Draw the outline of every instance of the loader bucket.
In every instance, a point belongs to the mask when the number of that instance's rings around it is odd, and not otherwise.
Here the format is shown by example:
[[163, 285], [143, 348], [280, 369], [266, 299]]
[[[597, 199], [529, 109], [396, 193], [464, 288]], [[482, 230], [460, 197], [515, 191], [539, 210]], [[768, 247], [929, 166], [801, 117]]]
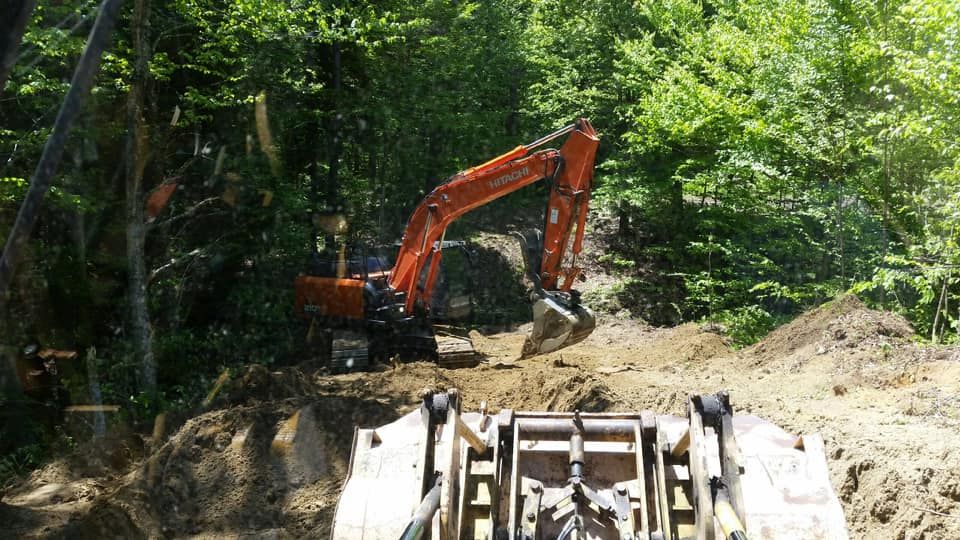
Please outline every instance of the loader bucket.
[[567, 306], [553, 298], [546, 296], [537, 299], [533, 305], [533, 328], [531, 334], [526, 337], [521, 354], [521, 358], [526, 358], [555, 351], [577, 343], [587, 338], [592, 332], [596, 325], [594, 314], [584, 306], [580, 305]]
[[814, 432], [795, 436], [754, 415], [735, 415], [726, 393], [689, 396], [687, 418], [642, 411], [616, 413], [526, 412], [503, 408], [498, 411], [463, 412], [458, 390], [427, 392], [420, 408], [388, 425], [355, 431], [348, 475], [332, 523], [333, 540], [417, 538], [432, 527], [444, 538], [551, 539], [722, 539], [745, 538], [774, 540], [817, 539], [845, 540], [849, 537], [841, 504], [831, 485], [823, 439]]

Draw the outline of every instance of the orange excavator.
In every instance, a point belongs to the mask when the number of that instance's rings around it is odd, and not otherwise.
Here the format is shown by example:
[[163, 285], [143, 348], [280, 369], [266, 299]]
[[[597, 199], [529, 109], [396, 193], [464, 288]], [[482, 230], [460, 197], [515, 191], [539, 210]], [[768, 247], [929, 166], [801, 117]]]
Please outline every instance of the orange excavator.
[[[311, 329], [349, 329], [367, 343], [349, 346], [341, 367], [360, 370], [371, 360], [385, 360], [399, 356], [402, 360], [427, 358], [445, 364], [437, 346], [430, 313], [431, 300], [440, 270], [447, 227], [456, 219], [470, 211], [536, 182], [547, 181], [549, 190], [542, 231], [535, 229], [520, 236], [528, 276], [533, 283], [533, 329], [526, 338], [521, 355], [525, 358], [558, 350], [584, 340], [596, 326], [593, 314], [580, 303], [579, 293], [571, 287], [581, 273], [576, 261], [581, 251], [599, 137], [587, 118], [578, 121], [526, 145], [522, 145], [483, 164], [455, 174], [433, 190], [415, 209], [406, 227], [393, 268], [385, 271], [369, 264], [367, 258], [357, 264], [339, 263], [295, 278], [295, 311], [301, 317], [311, 321]], [[542, 147], [565, 136], [560, 150]]]

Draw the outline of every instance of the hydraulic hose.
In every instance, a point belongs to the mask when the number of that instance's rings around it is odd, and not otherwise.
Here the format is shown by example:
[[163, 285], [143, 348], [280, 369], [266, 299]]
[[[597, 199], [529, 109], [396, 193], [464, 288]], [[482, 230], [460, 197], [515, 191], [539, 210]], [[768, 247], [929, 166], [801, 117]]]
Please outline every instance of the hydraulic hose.
[[426, 533], [429, 529], [432, 520], [440, 505], [441, 484], [441, 480], [439, 477], [434, 486], [425, 496], [401, 536], [399, 540], [420, 540], [426, 537]]
[[739, 517], [731, 504], [726, 489], [719, 489], [714, 502], [714, 513], [723, 533], [723, 538], [727, 540], [747, 540], [745, 529]]

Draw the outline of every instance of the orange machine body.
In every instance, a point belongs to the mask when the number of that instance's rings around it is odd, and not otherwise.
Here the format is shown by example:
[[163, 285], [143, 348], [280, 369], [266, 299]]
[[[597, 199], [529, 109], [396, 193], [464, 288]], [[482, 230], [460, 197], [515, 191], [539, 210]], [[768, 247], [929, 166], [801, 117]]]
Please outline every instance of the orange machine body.
[[360, 321], [364, 319], [365, 309], [363, 293], [366, 281], [359, 279], [309, 276], [303, 275], [295, 278], [295, 312], [302, 318], [330, 318], [353, 319]]

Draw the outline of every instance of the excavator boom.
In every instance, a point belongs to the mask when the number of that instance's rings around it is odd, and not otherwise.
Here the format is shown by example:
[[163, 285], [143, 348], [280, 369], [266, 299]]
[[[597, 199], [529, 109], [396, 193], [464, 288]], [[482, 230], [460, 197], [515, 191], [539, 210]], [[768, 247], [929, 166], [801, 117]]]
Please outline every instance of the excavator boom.
[[[448, 225], [463, 214], [538, 181], [549, 181], [550, 193], [545, 212], [543, 231], [527, 236], [523, 245], [528, 275], [534, 283], [534, 330], [527, 338], [522, 355], [527, 357], [554, 351], [586, 339], [596, 325], [593, 313], [579, 303], [578, 295], [571, 287], [582, 270], [576, 265], [582, 245], [599, 137], [587, 119], [580, 119], [575, 123], [526, 145], [520, 146], [479, 166], [458, 173], [430, 193], [416, 209], [408, 222], [390, 281], [391, 288], [403, 293], [406, 313], [413, 314], [418, 305], [428, 306], [442, 255], [442, 240]], [[533, 150], [563, 136], [568, 137], [560, 149]]]

